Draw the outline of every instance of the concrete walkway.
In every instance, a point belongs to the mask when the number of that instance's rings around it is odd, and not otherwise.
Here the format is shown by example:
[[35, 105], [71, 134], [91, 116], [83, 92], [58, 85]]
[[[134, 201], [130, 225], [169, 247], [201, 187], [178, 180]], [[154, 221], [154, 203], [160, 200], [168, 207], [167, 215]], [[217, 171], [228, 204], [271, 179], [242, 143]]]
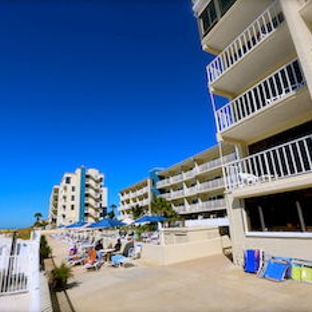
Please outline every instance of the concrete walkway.
[[[289, 280], [282, 282], [274, 282], [259, 278], [254, 275], [244, 273], [241, 268], [235, 267], [224, 255], [217, 255], [192, 261], [168, 266], [149, 266], [139, 260], [137, 266], [126, 268], [103, 267], [98, 271], [90, 271], [86, 272], [80, 267], [74, 267], [75, 276], [67, 292], [77, 312], [117, 311], [126, 312], [152, 312], [156, 311], [171, 312], [193, 312], [235, 311], [243, 312], [248, 311], [271, 312], [312, 312], [312, 285]], [[56, 263], [60, 263], [63, 258], [65, 250], [63, 245], [59, 242], [49, 238], [49, 242], [53, 249]]]

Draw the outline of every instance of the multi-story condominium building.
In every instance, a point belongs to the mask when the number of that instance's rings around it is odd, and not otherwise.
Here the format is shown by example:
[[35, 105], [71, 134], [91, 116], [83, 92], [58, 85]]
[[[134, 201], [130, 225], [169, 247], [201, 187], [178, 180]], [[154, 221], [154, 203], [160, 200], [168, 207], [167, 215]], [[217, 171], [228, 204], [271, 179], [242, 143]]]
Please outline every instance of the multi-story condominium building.
[[220, 146], [216, 146], [206, 150], [166, 169], [155, 169], [150, 172], [150, 177], [134, 184], [124, 189], [119, 193], [120, 197], [119, 214], [121, 219], [132, 217], [131, 210], [136, 206], [140, 206], [147, 212], [151, 212], [151, 202], [154, 196], [159, 196], [164, 198], [170, 202], [174, 210], [180, 215], [181, 219], [187, 220], [217, 218], [221, 219], [226, 217], [226, 206], [224, 196], [225, 187], [222, 172], [222, 163], [232, 161], [236, 159], [234, 151], [232, 146], [222, 145], [223, 157], [220, 157]]
[[153, 196], [157, 196], [157, 190], [155, 189], [155, 185], [158, 180], [157, 173], [161, 169], [154, 169], [150, 171], [149, 178], [144, 179], [124, 189], [119, 192], [119, 199], [120, 201], [118, 209], [119, 213], [119, 218], [122, 220], [133, 217], [132, 213], [132, 209], [136, 207], [140, 207], [145, 211], [151, 213], [151, 204]]
[[226, 196], [235, 263], [241, 263], [243, 259], [243, 251], [248, 248], [260, 248], [271, 254], [312, 260], [312, 69], [312, 0], [303, 0], [193, 0], [193, 9], [197, 18], [203, 51], [204, 50], [216, 56], [207, 67], [208, 86], [217, 128], [217, 138], [220, 143], [234, 144], [238, 159], [224, 165]]
[[224, 218], [227, 216], [226, 211], [226, 205], [224, 197], [225, 186], [222, 171], [222, 163], [232, 161], [236, 159], [233, 148], [223, 146], [223, 158], [220, 157], [219, 147], [215, 146], [184, 160], [181, 162], [159, 172], [158, 175], [160, 179], [156, 184], [157, 189], [159, 190], [160, 196], [171, 202], [172, 206], [182, 219], [186, 220], [219, 218]]
[[107, 188], [103, 186], [104, 184], [104, 175], [95, 169], [88, 169], [85, 167], [80, 167], [73, 173], [65, 173], [59, 186], [54, 186], [53, 189], [50, 201], [50, 211], [49, 215], [53, 216], [53, 220], [56, 220], [56, 225], [68, 225], [72, 223], [80, 221], [91, 222], [97, 221], [106, 214], [107, 204]]

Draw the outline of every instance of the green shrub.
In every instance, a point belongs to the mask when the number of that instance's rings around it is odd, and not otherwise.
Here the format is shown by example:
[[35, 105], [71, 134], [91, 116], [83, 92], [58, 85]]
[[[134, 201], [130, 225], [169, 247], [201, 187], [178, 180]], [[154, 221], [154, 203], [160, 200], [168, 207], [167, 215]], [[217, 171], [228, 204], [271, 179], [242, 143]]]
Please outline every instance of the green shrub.
[[68, 266], [63, 262], [60, 266], [56, 266], [51, 272], [50, 277], [50, 284], [55, 291], [60, 291], [66, 289], [68, 279], [72, 277], [73, 277], [73, 271], [72, 267]]

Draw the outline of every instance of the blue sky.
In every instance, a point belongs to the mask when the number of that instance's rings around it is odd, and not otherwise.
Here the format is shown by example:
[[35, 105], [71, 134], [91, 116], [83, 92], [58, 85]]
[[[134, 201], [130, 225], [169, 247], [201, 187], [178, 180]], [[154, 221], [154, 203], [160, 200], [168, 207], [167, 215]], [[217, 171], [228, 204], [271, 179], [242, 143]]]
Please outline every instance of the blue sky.
[[1, 212], [0, 227], [22, 227], [31, 225], [35, 220], [33, 216], [37, 211], [47, 218], [50, 193], [53, 185], [58, 184], [64, 172], [72, 172], [81, 165], [97, 168], [105, 174], [105, 183], [109, 190], [109, 205], [118, 203], [118, 191], [148, 176], [148, 171], [155, 167], [168, 167], [215, 144], [215, 128], [206, 84], [205, 67], [212, 58], [201, 50], [196, 21], [193, 15], [191, 0], [166, 0], [152, 1], [140, 0], [58, 1], [58, 0], [0, 1], [0, 100], [1, 106], [0, 121], [2, 146], [0, 155], [1, 163], [0, 208]]

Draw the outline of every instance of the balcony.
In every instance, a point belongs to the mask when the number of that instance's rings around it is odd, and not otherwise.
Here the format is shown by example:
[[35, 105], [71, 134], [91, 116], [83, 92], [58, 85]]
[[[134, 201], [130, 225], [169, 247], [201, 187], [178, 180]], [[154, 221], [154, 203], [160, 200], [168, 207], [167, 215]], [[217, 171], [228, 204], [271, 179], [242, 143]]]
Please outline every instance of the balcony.
[[295, 59], [282, 67], [265, 79], [244, 93], [216, 111], [215, 116], [218, 131], [224, 139], [234, 139], [248, 141], [264, 132], [263, 129], [269, 129], [280, 128], [283, 124], [292, 120], [294, 116], [304, 115], [311, 111], [311, 101], [307, 89], [305, 88], [306, 84], [299, 62]]
[[299, 12], [304, 20], [309, 24], [312, 24], [312, 1], [310, 0], [301, 0], [301, 6], [299, 10]]
[[[225, 171], [226, 189], [232, 191], [238, 190], [237, 195], [251, 195], [264, 191], [278, 191], [279, 187], [286, 191], [287, 189], [294, 189], [305, 186], [311, 186], [311, 175], [307, 175], [312, 172], [312, 135], [306, 136], [247, 157], [224, 165]], [[267, 185], [263, 190], [261, 187], [262, 183]]]
[[224, 182], [223, 178], [217, 178], [217, 179], [205, 182], [189, 187], [169, 193], [164, 194], [160, 195], [164, 198], [169, 199], [177, 199], [177, 198], [193, 196], [200, 193], [205, 192], [207, 192], [224, 187]]
[[[228, 45], [232, 42], [234, 38], [246, 28], [269, 4], [271, 0], [252, 1], [248, 0], [233, 0], [221, 1], [219, 0], [215, 1], [198, 1], [194, 3], [193, 10], [198, 15], [199, 27], [202, 38], [201, 42], [204, 50], [212, 53], [223, 50]], [[205, 3], [207, 4], [203, 11]]]
[[199, 193], [209, 191], [211, 191], [215, 189], [223, 188], [224, 186], [224, 180], [223, 178], [220, 178], [216, 179], [202, 183], [201, 182], [198, 186], [198, 191]]
[[169, 186], [171, 184], [171, 180], [169, 176], [168, 178], [161, 180], [156, 183], [157, 187], [157, 188], [166, 187], [164, 186]]
[[260, 77], [269, 73], [277, 64], [295, 54], [295, 50], [286, 24], [278, 2], [275, 2], [270, 6], [243, 32], [212, 61], [207, 67], [207, 76], [211, 91], [220, 94], [225, 94], [232, 96], [241, 93]]
[[188, 205], [180, 206], [175, 207], [175, 210], [180, 214], [196, 213], [220, 210], [226, 209], [226, 204], [224, 199], [219, 199], [217, 200], [210, 200], [198, 203]]

